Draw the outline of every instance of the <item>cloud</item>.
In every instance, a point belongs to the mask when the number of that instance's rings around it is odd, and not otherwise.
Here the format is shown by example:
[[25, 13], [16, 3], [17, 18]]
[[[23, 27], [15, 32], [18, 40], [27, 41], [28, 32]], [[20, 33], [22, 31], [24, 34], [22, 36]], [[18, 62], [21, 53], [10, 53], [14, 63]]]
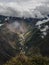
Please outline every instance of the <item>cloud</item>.
[[0, 24], [0, 28], [2, 25], [4, 24]]
[[26, 32], [27, 31], [27, 27], [25, 23], [24, 22], [22, 23], [21, 21], [21, 23], [17, 21], [13, 21], [15, 22], [8, 24], [7, 22], [7, 25], [6, 25], [8, 29], [12, 32], [17, 33], [21, 33], [21, 34]]
[[39, 21], [35, 24], [38, 26], [41, 25], [49, 21], [49, 17], [47, 20]]
[[41, 14], [46, 15], [48, 15], [49, 13], [49, 7], [46, 5], [37, 7], [36, 8], [35, 10], [38, 10]]
[[[43, 17], [43, 15], [41, 14], [41, 10], [43, 12], [46, 12], [42, 10], [45, 9], [46, 7], [43, 7], [44, 4], [46, 6], [46, 3], [49, 2], [48, 0], [47, 0], [47, 2], [46, 2], [46, 0], [41, 0], [41, 1], [40, 0], [5, 0], [5, 1], [4, 0], [0, 0], [0, 13], [1, 15], [6, 15], [6, 16], [16, 16], [16, 17], [23, 17], [24, 16], [24, 17], [35, 17], [35, 15], [34, 14], [37, 14], [37, 17]], [[34, 9], [36, 13], [34, 13]], [[41, 9], [39, 7], [41, 7]], [[47, 8], [46, 11], [47, 11]], [[44, 8], [42, 9], [42, 8]], [[49, 11], [49, 9], [48, 10]], [[42, 6], [42, 7], [41, 7]], [[38, 8], [39, 8], [39, 9]], [[36, 9], [36, 10], [35, 10]], [[49, 13], [49, 12], [48, 12]]]

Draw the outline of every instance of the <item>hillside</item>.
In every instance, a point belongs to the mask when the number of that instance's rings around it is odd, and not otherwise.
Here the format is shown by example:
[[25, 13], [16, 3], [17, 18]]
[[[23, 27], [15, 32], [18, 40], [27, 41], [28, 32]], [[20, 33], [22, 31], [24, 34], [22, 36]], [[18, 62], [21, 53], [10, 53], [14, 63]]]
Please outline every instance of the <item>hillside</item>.
[[[25, 43], [25, 47], [29, 48], [27, 49], [27, 55], [28, 53], [32, 53], [30, 54], [31, 57], [31, 54], [34, 54], [35, 53], [35, 54], [38, 54], [38, 53], [44, 56], [48, 56], [49, 57], [49, 52], [48, 52], [49, 51], [49, 21], [46, 22], [41, 24], [41, 25], [39, 25], [38, 26], [30, 30], [30, 33], [28, 32], [25, 35], [26, 36], [26, 43]], [[40, 29], [39, 26], [40, 26]], [[28, 35], [27, 34], [28, 34]], [[27, 36], [26, 35], [27, 35]]]
[[[20, 61], [20, 64], [17, 65], [23, 65], [23, 64], [21, 61], [23, 58], [22, 57], [24, 57], [25, 61], [26, 61], [26, 57], [27, 59], [27, 61], [28, 62], [24, 62], [25, 65], [27, 63], [29, 65], [30, 62], [30, 65], [31, 65], [32, 62], [32, 64], [33, 65], [34, 62], [34, 65], [38, 65], [38, 61], [40, 65], [41, 63], [44, 65], [44, 63], [47, 65], [49, 64], [49, 61], [48, 59], [47, 61], [48, 58], [49, 60], [49, 23], [49, 19], [43, 20], [43, 19], [39, 21], [36, 20], [35, 24], [33, 24], [33, 19], [25, 19], [24, 21], [24, 18], [20, 20], [19, 17], [17, 20], [17, 17], [15, 21], [14, 22], [15, 17], [13, 20], [13, 18], [8, 20], [7, 17], [5, 23], [3, 20], [2, 24], [4, 24], [0, 26], [0, 64], [3, 65], [1, 64], [9, 65], [10, 61], [11, 63], [11, 65], [13, 64], [14, 65], [13, 62], [15, 62], [16, 65], [19, 61]], [[20, 57], [20, 59], [21, 60], [17, 59]], [[23, 54], [19, 54], [22, 52]], [[21, 57], [19, 56], [21, 55], [23, 56]], [[32, 59], [33, 60], [33, 64], [32, 61]], [[13, 59], [14, 56], [14, 60]], [[48, 64], [46, 64], [47, 62]], [[46, 59], [45, 58], [46, 56]], [[42, 62], [41, 61], [42, 59]]]
[[2, 60], [2, 62], [4, 62], [8, 59], [12, 57], [13, 56], [17, 55], [19, 53], [19, 49], [18, 48], [20, 44], [19, 43], [18, 37], [19, 39], [19, 37], [17, 33], [14, 33], [10, 31], [5, 27], [7, 26], [2, 25], [4, 26], [0, 27], [0, 64]]
[[24, 54], [20, 54], [17, 56], [12, 58], [4, 64], [2, 65], [27, 65], [25, 64], [30, 65], [49, 65], [49, 58], [48, 57], [36, 56], [35, 55], [31, 57], [25, 56]]

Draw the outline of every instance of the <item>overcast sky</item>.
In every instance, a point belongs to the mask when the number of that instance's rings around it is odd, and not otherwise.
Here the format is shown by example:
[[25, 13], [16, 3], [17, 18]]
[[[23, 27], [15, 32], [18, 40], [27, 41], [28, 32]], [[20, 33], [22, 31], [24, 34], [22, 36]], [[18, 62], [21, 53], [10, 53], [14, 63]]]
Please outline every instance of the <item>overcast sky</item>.
[[[0, 13], [1, 15], [6, 15], [6, 16], [16, 16], [16, 17], [23, 17], [24, 16], [24, 17], [35, 17], [35, 15], [37, 15], [37, 17], [40, 17], [41, 18], [41, 17], [44, 17], [44, 15], [46, 15], [49, 14], [49, 0], [0, 0]], [[43, 15], [44, 14], [44, 15]]]

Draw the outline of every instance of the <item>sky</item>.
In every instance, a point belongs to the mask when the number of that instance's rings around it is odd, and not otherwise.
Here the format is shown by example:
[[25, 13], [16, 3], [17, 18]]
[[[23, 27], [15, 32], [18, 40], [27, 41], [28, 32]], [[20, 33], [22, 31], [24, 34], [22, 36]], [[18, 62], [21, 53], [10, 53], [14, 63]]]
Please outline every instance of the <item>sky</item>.
[[21, 17], [35, 17], [36, 14], [38, 18], [44, 18], [44, 15], [45, 17], [48, 13], [49, 15], [49, 0], [0, 0], [0, 15], [10, 16]]

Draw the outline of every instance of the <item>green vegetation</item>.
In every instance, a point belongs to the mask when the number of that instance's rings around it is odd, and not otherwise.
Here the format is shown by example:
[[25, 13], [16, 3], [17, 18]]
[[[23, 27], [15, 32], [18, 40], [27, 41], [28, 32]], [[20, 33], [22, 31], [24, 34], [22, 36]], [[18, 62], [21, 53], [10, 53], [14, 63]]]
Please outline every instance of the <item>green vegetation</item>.
[[2, 65], [49, 65], [49, 58], [40, 56], [34, 56], [30, 57], [23, 55], [19, 54], [21, 55], [14, 57], [8, 61], [4, 64]]

